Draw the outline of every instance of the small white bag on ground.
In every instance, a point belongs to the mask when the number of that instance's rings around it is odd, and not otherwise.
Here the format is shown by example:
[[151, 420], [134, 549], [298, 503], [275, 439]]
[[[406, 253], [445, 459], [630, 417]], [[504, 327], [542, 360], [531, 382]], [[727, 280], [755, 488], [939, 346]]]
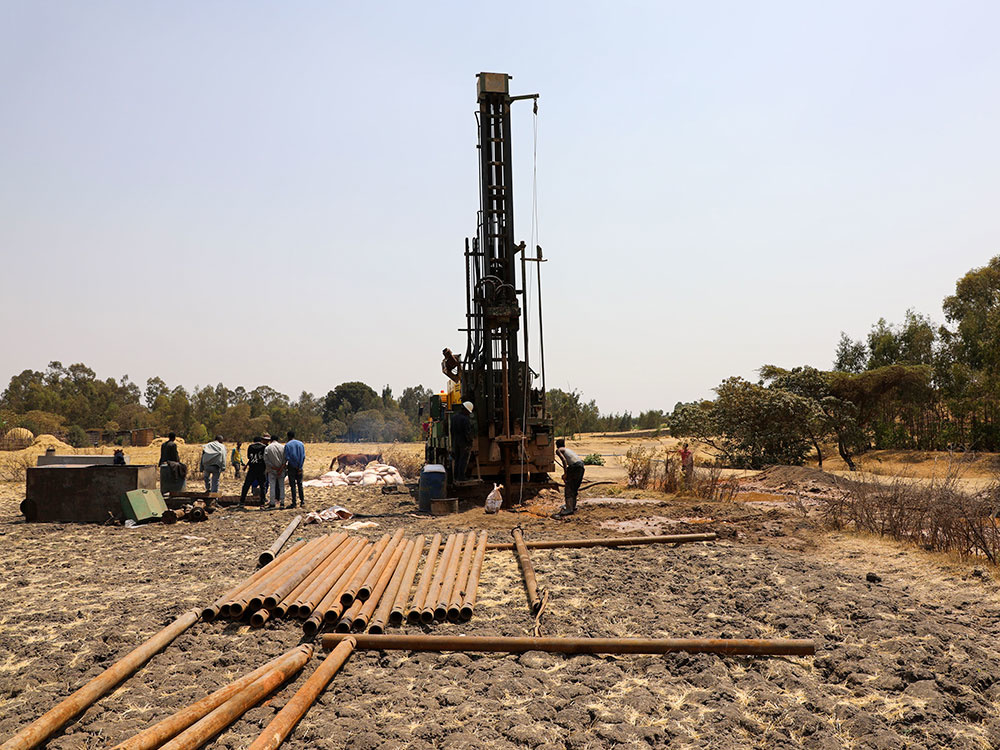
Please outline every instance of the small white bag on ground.
[[503, 502], [503, 498], [501, 492], [503, 485], [498, 484], [494, 484], [494, 488], [487, 496], [485, 504], [485, 509], [486, 513], [493, 514], [497, 513], [500, 509]]

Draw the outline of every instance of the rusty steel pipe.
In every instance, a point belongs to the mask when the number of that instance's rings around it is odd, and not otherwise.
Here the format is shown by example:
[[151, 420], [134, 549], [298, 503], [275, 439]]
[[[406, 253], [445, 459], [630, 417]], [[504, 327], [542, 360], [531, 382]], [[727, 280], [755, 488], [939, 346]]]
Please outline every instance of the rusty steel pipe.
[[363, 601], [359, 599], [355, 599], [352, 604], [342, 615], [335, 627], [335, 632], [342, 633], [350, 633], [355, 619], [360, 613], [364, 605]]
[[296, 653], [304, 650], [310, 657], [314, 648], [307, 644], [293, 649], [181, 710], [153, 725], [115, 746], [112, 750], [153, 750], [209, 713], [271, 670], [294, 662]]
[[304, 633], [308, 636], [312, 636], [319, 631], [326, 620], [335, 621], [339, 618], [344, 609], [340, 602], [340, 595], [342, 590], [352, 579], [356, 572], [367, 560], [374, 546], [366, 542], [341, 575], [313, 610], [312, 614], [303, 624]]
[[358, 589], [356, 597], [364, 601], [368, 599], [371, 595], [374, 587], [380, 578], [384, 569], [388, 564], [394, 553], [395, 549], [403, 543], [404, 530], [401, 528], [394, 533], [380, 559], [367, 575], [365, 580]]
[[412, 542], [405, 540], [396, 546], [391, 557], [384, 567], [379, 578], [354, 621], [352, 626], [356, 629], [363, 630], [367, 627], [369, 621], [379, 604], [381, 599], [385, 598], [390, 599], [389, 603], [391, 607], [391, 597], [385, 596], [387, 587], [398, 569], [403, 555], [412, 547]]
[[519, 562], [532, 615], [536, 615], [541, 606], [541, 600], [538, 593], [536, 577], [529, 553], [524, 541], [522, 530], [518, 527], [511, 530], [514, 539], [515, 551]]
[[264, 599], [263, 606], [271, 610], [281, 601], [330, 556], [335, 554], [348, 538], [347, 532], [341, 532], [329, 538], [328, 542], [320, 546], [318, 550], [309, 558], [301, 563], [279, 586]]
[[282, 577], [287, 574], [288, 569], [306, 556], [322, 540], [322, 536], [304, 543], [292, 556], [286, 557], [282, 555], [271, 564], [276, 566], [269, 575], [265, 576], [243, 590], [238, 597], [229, 602], [229, 616], [236, 618], [245, 610], [254, 611], [262, 606], [263, 599], [274, 580]]
[[438, 565], [426, 596], [420, 616], [421, 621], [428, 624], [434, 621], [434, 607], [437, 601], [437, 597], [440, 592], [441, 583], [452, 555], [456, 540], [456, 535], [452, 534], [448, 536], [439, 559]]
[[280, 746], [348, 659], [354, 649], [354, 640], [349, 637], [339, 643], [273, 719], [250, 746], [248, 750], [275, 750]]
[[[437, 597], [437, 601], [434, 611], [434, 619], [440, 621], [446, 619], [451, 600], [451, 595], [454, 590], [459, 567], [466, 542], [466, 533], [460, 533], [456, 542]], [[471, 539], [472, 535], [471, 531], [467, 536]]]
[[368, 543], [365, 539], [360, 537], [353, 539], [351, 545], [336, 562], [327, 569], [320, 578], [311, 585], [301, 596], [295, 613], [297, 617], [304, 619], [308, 618], [316, 607], [330, 591], [344, 573], [359, 556], [365, 553]]
[[437, 557], [441, 547], [442, 537], [441, 533], [435, 533], [431, 541], [428, 552], [417, 588], [407, 616], [408, 621], [413, 622], [420, 621], [425, 600], [430, 587]]
[[308, 571], [315, 567], [314, 561], [324, 558], [334, 538], [327, 535], [321, 535], [310, 549], [308, 553], [296, 559], [294, 563], [285, 566], [280, 573], [269, 579], [267, 585], [262, 587], [258, 590], [260, 601], [260, 606], [276, 605], [275, 593], [289, 586], [293, 587], [298, 583], [291, 583], [302, 570]]
[[368, 560], [357, 570], [353, 578], [344, 589], [340, 596], [341, 605], [345, 608], [349, 608], [356, 597], [357, 591], [365, 581], [368, 574], [381, 558], [383, 552], [391, 539], [390, 535], [384, 534], [374, 546]]
[[269, 548], [259, 554], [258, 565], [263, 566], [274, 560], [285, 543], [302, 521], [302, 516], [297, 514]]
[[29, 750], [42, 744], [123, 681], [143, 666], [146, 662], [199, 620], [199, 610], [189, 610], [178, 617], [171, 623], [107, 669], [84, 685], [32, 723], [24, 727], [0, 746], [0, 750]]
[[[404, 620], [406, 603], [409, 598], [424, 545], [424, 536], [419, 534], [414, 541], [414, 546], [396, 594], [388, 616], [388, 623], [392, 625], [400, 625]], [[374, 625], [369, 629], [374, 632]]]
[[[552, 540], [541, 540], [524, 543], [527, 548], [532, 549], [577, 548], [600, 547], [612, 547], [657, 544], [675, 544], [710, 541], [717, 540], [717, 534], [712, 533], [669, 535], [641, 537], [618, 537]], [[491, 543], [487, 545], [487, 550], [509, 550], [514, 549], [514, 545], [510, 543]]]
[[171, 525], [176, 524], [178, 520], [182, 520], [185, 516], [185, 511], [181, 508], [176, 509], [168, 509], [161, 515], [161, 522], [167, 525]]
[[308, 601], [310, 593], [332, 582], [329, 577], [341, 562], [358, 549], [363, 540], [359, 538], [348, 538], [347, 542], [339, 547], [336, 551], [325, 560], [276, 607], [276, 613], [282, 610], [291, 617], [298, 615], [299, 607]]
[[[355, 640], [357, 649], [427, 651], [461, 651], [523, 653], [529, 651], [537, 651], [572, 654], [662, 654], [678, 652], [738, 655], [811, 655], [816, 652], [813, 640], [776, 639], [772, 640], [751, 639], [601, 638], [556, 638], [472, 636], [384, 635], [356, 634], [352, 636]], [[332, 649], [345, 637], [338, 634], [327, 634], [322, 637], [323, 648]]]
[[469, 531], [466, 543], [450, 598], [446, 614], [448, 620], [454, 622], [459, 621], [461, 606], [465, 596], [469, 575], [471, 571], [471, 566], [477, 546], [476, 534]]
[[482, 531], [479, 536], [475, 557], [470, 571], [467, 589], [460, 611], [460, 620], [468, 620], [472, 617], [476, 600], [482, 565], [485, 557], [488, 535], [486, 531]]
[[384, 632], [384, 628], [396, 599], [403, 579], [406, 573], [415, 548], [415, 541], [407, 540], [403, 546], [403, 551], [384, 592], [378, 600], [378, 606], [368, 624], [368, 631], [376, 633]]
[[[229, 603], [238, 596], [247, 588], [271, 573], [280, 562], [276, 560], [257, 571], [251, 576], [229, 590], [210, 605], [202, 610], [201, 616], [204, 621], [211, 621], [224, 610], [227, 615], [229, 608]], [[304, 540], [297, 543], [284, 554], [280, 560], [287, 560], [289, 556], [294, 554], [305, 544]]]
[[295, 656], [293, 660], [279, 667], [273, 668], [162, 746], [159, 750], [197, 750], [229, 726], [248, 710], [256, 705], [304, 666], [311, 654], [304, 651]]
[[295, 558], [287, 560], [285, 564], [276, 569], [273, 574], [263, 579], [256, 585], [246, 590], [241, 598], [246, 598], [246, 607], [252, 611], [260, 608], [263, 604], [264, 597], [277, 585], [289, 575], [296, 566], [313, 554], [318, 546], [324, 543], [327, 537], [323, 535], [307, 542], [299, 551]]

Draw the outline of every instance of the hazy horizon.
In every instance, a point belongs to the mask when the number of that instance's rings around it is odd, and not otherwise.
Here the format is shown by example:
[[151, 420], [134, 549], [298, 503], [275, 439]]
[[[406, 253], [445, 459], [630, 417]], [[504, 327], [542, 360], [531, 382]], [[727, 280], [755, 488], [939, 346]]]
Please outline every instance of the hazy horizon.
[[737, 3], [507, 4], [503, 11], [463, 4], [350, 6], [320, 3], [0, 3], [0, 251], [4, 260], [0, 388], [22, 370], [83, 361], [102, 377], [162, 378], [170, 385], [269, 385], [295, 399], [303, 389], [320, 396], [343, 381], [441, 388], [440, 349], [465, 350], [463, 239], [474, 232], [478, 204], [474, 74], [492, 70], [513, 74], [512, 93], [539, 93], [536, 227], [532, 223], [533, 126], [530, 102], [513, 105], [517, 238], [543, 246], [547, 386], [579, 390], [606, 412], [660, 408], [703, 397], [727, 375], [751, 377], [761, 364], [830, 366], [841, 330], [861, 339], [879, 317], [900, 323], [909, 307], [942, 323], [941, 302], [961, 275], [1000, 253], [995, 204], [1000, 184], [1000, 50], [994, 41], [1000, 10], [994, 3]]

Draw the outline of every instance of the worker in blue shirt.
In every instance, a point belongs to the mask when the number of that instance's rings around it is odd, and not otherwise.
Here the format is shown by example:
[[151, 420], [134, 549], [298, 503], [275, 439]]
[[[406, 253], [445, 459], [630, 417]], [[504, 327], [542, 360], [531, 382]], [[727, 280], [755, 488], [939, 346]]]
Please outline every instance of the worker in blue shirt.
[[294, 431], [288, 431], [285, 447], [285, 458], [287, 466], [287, 475], [289, 483], [291, 496], [291, 507], [296, 508], [296, 488], [297, 488], [299, 502], [304, 509], [303, 470], [305, 455], [305, 448], [303, 443], [295, 438]]

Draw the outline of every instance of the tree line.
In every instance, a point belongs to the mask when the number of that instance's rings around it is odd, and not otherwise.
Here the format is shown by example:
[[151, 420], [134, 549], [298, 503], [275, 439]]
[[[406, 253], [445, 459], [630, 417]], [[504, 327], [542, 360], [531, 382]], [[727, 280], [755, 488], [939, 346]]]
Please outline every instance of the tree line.
[[842, 332], [829, 372], [806, 366], [786, 369], [767, 364], [760, 368], [757, 383], [732, 376], [715, 388], [716, 399], [676, 405], [669, 422], [673, 435], [696, 437], [715, 447], [728, 464], [755, 468], [772, 463], [801, 464], [810, 452], [816, 452], [822, 465], [824, 445], [832, 444], [853, 470], [853, 457], [869, 449], [971, 450], [1000, 451], [1000, 259], [998, 255], [982, 268], [974, 268], [957, 280], [955, 293], [943, 299], [944, 324], [935, 324], [929, 317], [909, 310], [898, 325], [879, 318], [864, 339], [854, 339]]
[[44, 371], [25, 370], [12, 378], [0, 397], [0, 435], [13, 427], [24, 427], [36, 434], [58, 434], [79, 447], [87, 443], [86, 429], [101, 429], [105, 440], [112, 443], [120, 431], [152, 427], [161, 435], [173, 432], [190, 442], [204, 443], [217, 433], [229, 439], [246, 441], [266, 431], [280, 436], [290, 429], [307, 441], [408, 441], [420, 437], [419, 407], [428, 401], [432, 391], [419, 385], [406, 388], [397, 399], [388, 385], [378, 392], [362, 382], [344, 382], [320, 397], [304, 391], [295, 400], [265, 384], [249, 390], [240, 385], [233, 389], [222, 385], [197, 387], [190, 391], [182, 386], [170, 386], [158, 376], [147, 379], [144, 389], [127, 377], [100, 379], [87, 365], [51, 362]]

